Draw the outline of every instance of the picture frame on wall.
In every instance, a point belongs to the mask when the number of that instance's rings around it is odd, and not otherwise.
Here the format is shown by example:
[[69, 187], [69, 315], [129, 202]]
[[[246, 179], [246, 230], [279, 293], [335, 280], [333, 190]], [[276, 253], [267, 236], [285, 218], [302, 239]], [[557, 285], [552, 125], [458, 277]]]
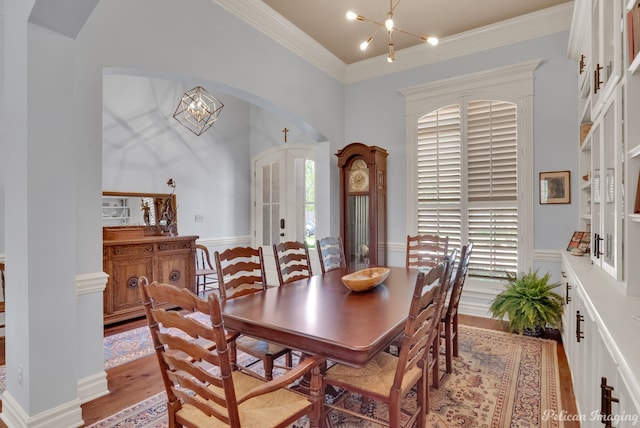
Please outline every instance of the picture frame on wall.
[[539, 190], [540, 204], [568, 204], [571, 202], [570, 191], [570, 171], [556, 171], [552, 172], [539, 172]]

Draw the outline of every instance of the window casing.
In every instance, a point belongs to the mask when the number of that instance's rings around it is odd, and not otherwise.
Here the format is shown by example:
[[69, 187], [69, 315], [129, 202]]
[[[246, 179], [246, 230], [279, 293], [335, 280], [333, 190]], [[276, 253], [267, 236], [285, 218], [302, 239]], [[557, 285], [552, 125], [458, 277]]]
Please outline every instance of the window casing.
[[[429, 232], [449, 235], [453, 246], [469, 242], [474, 242], [474, 256], [494, 265], [497, 272], [516, 267], [517, 271], [526, 271], [533, 266], [533, 202], [534, 198], [533, 161], [533, 72], [540, 62], [536, 60], [405, 89], [400, 92], [405, 96], [407, 140], [407, 233]], [[501, 120], [500, 115], [505, 114], [512, 119], [515, 114], [515, 171], [513, 164], [513, 152], [502, 154], [505, 144], [512, 146], [514, 129], [501, 129], [500, 124], [494, 123], [491, 139], [495, 139], [495, 174], [484, 178], [477, 173], [474, 158], [484, 150], [489, 150], [483, 132], [468, 133], [466, 125], [476, 117], [475, 110], [489, 100], [498, 100], [496, 107], [507, 107], [508, 113], [496, 111], [496, 120]], [[438, 131], [439, 147], [423, 147], [417, 143], [429, 131], [423, 121], [436, 112], [442, 125]], [[430, 165], [436, 155], [442, 164], [435, 186], [429, 186], [417, 179], [420, 174], [427, 174], [427, 180], [434, 180], [419, 165]], [[486, 239], [479, 224], [493, 230], [492, 240], [480, 251], [475, 245]], [[515, 237], [513, 233], [500, 234], [502, 222], [511, 223], [518, 221]], [[501, 249], [501, 239], [510, 247], [516, 242], [517, 255], [504, 255]], [[484, 179], [500, 182], [487, 194], [482, 191], [487, 189]], [[487, 277], [495, 275], [483, 270], [480, 262], [473, 273]], [[456, 147], [455, 140], [462, 141], [463, 157]], [[427, 202], [434, 197], [438, 199], [437, 204]], [[462, 228], [462, 224], [470, 224], [472, 228]], [[472, 109], [455, 107], [471, 105]], [[480, 149], [476, 154], [466, 152]]]

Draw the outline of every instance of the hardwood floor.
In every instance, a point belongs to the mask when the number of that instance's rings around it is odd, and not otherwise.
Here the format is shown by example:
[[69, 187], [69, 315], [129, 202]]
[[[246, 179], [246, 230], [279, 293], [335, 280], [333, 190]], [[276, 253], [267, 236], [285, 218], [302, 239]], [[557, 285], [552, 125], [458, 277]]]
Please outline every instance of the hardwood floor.
[[[87, 403], [82, 406], [82, 413], [85, 424], [89, 425], [160, 392], [163, 390], [163, 386], [155, 354], [106, 370], [110, 394]], [[559, 379], [561, 391], [562, 409], [569, 414], [576, 415], [577, 411], [570, 373], [563, 347], [558, 334], [547, 334], [549, 339], [558, 340], [557, 352], [559, 367]], [[508, 331], [507, 324], [497, 320], [460, 315], [460, 323], [467, 325], [496, 330]], [[143, 319], [105, 328], [105, 336], [111, 335], [137, 327], [146, 326], [146, 321]], [[579, 428], [579, 422], [564, 422], [564, 428]], [[4, 364], [4, 344], [2, 341], [0, 353], [0, 363]], [[0, 420], [0, 428], [7, 427]]]

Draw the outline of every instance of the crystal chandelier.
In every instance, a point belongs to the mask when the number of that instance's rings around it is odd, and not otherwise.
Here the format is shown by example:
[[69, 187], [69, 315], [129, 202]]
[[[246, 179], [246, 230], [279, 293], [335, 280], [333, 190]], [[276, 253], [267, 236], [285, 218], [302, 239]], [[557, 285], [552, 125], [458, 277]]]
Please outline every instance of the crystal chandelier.
[[185, 93], [175, 111], [173, 117], [195, 134], [199, 136], [215, 123], [224, 105], [201, 86], [197, 87]]
[[395, 24], [393, 20], [393, 12], [400, 2], [402, 0], [398, 0], [394, 6], [393, 4], [393, 0], [389, 0], [389, 11], [384, 22], [380, 22], [369, 19], [352, 11], [348, 11], [346, 14], [346, 18], [351, 21], [363, 21], [372, 23], [379, 26], [371, 36], [365, 41], [360, 44], [360, 49], [365, 52], [378, 30], [383, 27], [386, 30], [388, 38], [388, 52], [387, 61], [390, 63], [395, 60], [395, 53], [392, 35], [394, 31], [397, 31], [417, 38], [434, 46], [438, 44], [438, 37], [426, 36], [415, 34], [405, 30], [395, 27]]

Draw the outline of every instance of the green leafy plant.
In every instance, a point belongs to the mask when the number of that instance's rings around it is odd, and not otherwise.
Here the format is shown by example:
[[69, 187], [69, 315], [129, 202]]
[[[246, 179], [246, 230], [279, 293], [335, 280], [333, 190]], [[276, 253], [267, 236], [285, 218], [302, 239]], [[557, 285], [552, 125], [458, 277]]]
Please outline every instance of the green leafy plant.
[[560, 327], [564, 308], [563, 303], [563, 297], [553, 291], [560, 283], [549, 283], [550, 277], [549, 272], [541, 277], [537, 270], [519, 274], [507, 272], [507, 279], [504, 290], [496, 296], [491, 305], [490, 310], [494, 318], [503, 319], [508, 316], [510, 331], [522, 334], [525, 330], [540, 331], [546, 327]]

